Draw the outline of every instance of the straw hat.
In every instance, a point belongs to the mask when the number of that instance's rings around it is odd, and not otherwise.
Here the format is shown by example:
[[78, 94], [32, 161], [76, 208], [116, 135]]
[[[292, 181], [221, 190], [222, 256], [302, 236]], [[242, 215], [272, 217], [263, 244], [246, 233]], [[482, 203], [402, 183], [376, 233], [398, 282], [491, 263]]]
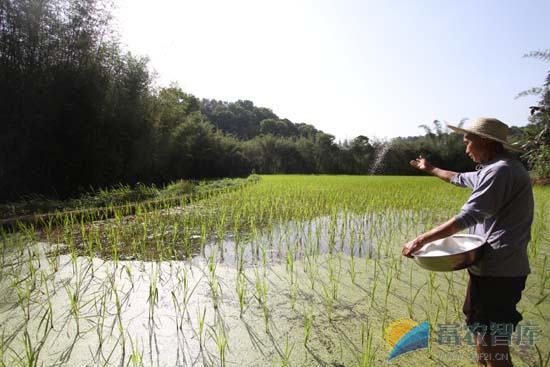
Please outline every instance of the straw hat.
[[470, 133], [502, 143], [504, 147], [512, 151], [521, 152], [521, 148], [511, 145], [507, 140], [508, 130], [508, 126], [499, 120], [495, 118], [480, 117], [472, 121], [467, 127], [463, 128], [448, 124], [447, 126], [454, 131], [462, 133]]

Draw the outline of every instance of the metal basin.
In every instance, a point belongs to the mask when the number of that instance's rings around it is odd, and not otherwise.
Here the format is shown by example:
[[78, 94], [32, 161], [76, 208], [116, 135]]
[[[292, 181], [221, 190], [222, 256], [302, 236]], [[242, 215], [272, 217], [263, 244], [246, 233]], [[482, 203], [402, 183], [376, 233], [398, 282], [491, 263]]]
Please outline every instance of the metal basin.
[[472, 264], [481, 256], [485, 243], [484, 239], [480, 236], [463, 234], [458, 234], [446, 238], [429, 243], [421, 249], [413, 254], [415, 262], [423, 268], [428, 270], [445, 272], [446, 271], [452, 271], [466, 268]]

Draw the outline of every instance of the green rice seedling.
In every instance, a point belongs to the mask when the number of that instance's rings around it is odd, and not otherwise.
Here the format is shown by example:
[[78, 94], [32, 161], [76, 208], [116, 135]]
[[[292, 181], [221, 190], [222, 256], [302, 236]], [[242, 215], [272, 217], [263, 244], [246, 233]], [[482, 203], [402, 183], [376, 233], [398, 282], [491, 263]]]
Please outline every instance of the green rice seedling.
[[116, 264], [114, 265], [118, 264], [119, 258], [119, 248], [120, 244], [119, 239], [119, 233], [116, 229], [116, 227], [112, 226], [108, 232], [108, 242], [111, 246], [111, 248], [112, 254], [111, 254], [113, 262]]
[[[126, 333], [124, 333], [124, 328], [123, 324], [119, 321], [118, 323], [119, 341], [119, 342], [121, 346], [121, 353], [122, 357], [121, 360], [124, 360], [126, 353]], [[150, 362], [152, 363], [152, 359]]]
[[339, 275], [336, 270], [336, 265], [333, 256], [331, 255], [328, 259], [328, 272], [330, 288], [331, 297], [335, 300], [336, 300], [338, 295], [339, 281]]
[[334, 211], [331, 215], [330, 220], [329, 233], [328, 246], [330, 255], [334, 252], [336, 245], [336, 240], [337, 220], [337, 215]]
[[383, 309], [384, 311], [382, 319], [382, 333], [383, 333], [386, 326], [386, 322], [388, 314], [388, 301], [389, 295], [391, 292], [391, 287], [393, 279], [393, 272], [391, 266], [387, 269], [385, 280], [385, 287], [384, 304]]
[[[283, 240], [280, 233], [275, 233], [271, 230], [269, 233], [269, 243], [271, 244], [275, 243], [276, 245], [276, 251], [278, 256], [282, 256], [282, 254], [284, 250], [284, 245]], [[270, 246], [272, 246], [271, 248], [273, 249], [273, 245]]]
[[53, 324], [53, 309], [50, 292], [49, 293], [48, 281], [43, 271], [41, 274], [42, 282], [41, 282], [44, 286], [45, 290], [47, 305], [47, 309], [49, 320], [49, 325], [50, 329], [53, 329], [54, 325]]
[[314, 254], [306, 257], [304, 265], [305, 267], [306, 274], [310, 282], [310, 286], [311, 290], [315, 289], [316, 280], [318, 275], [318, 269], [317, 262]]
[[261, 247], [261, 252], [262, 264], [265, 269], [268, 265], [267, 248], [267, 243], [263, 241], [262, 240]]
[[241, 219], [241, 212], [237, 211], [233, 217], [232, 233], [234, 234], [234, 240], [237, 247], [240, 242], [241, 234], [241, 224], [242, 226]]
[[434, 320], [434, 324], [436, 324], [437, 325], [439, 320], [440, 310], [441, 307], [439, 303], [438, 303], [436, 307], [436, 310]]
[[76, 334], [79, 335], [80, 333], [80, 309], [79, 304], [78, 293], [77, 291], [73, 292], [68, 285], [64, 285], [65, 290], [70, 304], [70, 313], [72, 314], [76, 324]]
[[209, 257], [208, 264], [208, 271], [209, 269], [208, 278], [212, 298], [213, 302], [214, 308], [218, 308], [219, 297], [219, 293], [221, 289], [218, 280], [216, 273], [217, 266], [216, 255], [217, 249], [214, 247]]
[[144, 365], [143, 353], [144, 354], [143, 348], [139, 349], [139, 341], [136, 336], [135, 344], [130, 334], [128, 334], [128, 337], [130, 341], [131, 347], [131, 353], [129, 357], [128, 363], [127, 365], [134, 367], [143, 367]]
[[[363, 256], [363, 243], [365, 242], [364, 233], [365, 229], [364, 228], [364, 221], [360, 221], [357, 238], [358, 248], [358, 255], [359, 257]], [[366, 259], [369, 257], [365, 256], [365, 260]], [[352, 249], [353, 250], [354, 250], [353, 246]]]
[[84, 215], [80, 218], [79, 225], [79, 234], [83, 244], [87, 248], [87, 252], [89, 257], [92, 257], [93, 251], [93, 246], [90, 250], [90, 244], [88, 240], [89, 236], [89, 232], [86, 227]]
[[179, 330], [182, 330], [183, 326], [184, 317], [184, 313], [181, 309], [181, 306], [179, 301], [177, 298], [176, 293], [172, 290], [170, 293], [175, 314], [176, 326], [176, 332], [179, 332]]
[[237, 272], [239, 273], [243, 273], [245, 264], [245, 247], [241, 245], [242, 246], [238, 246], [237, 250], [236, 254], [237, 253], [238, 260], [237, 261]]
[[436, 288], [435, 282], [436, 274], [435, 272], [428, 272], [428, 288], [429, 294], [428, 292], [429, 298], [429, 304], [432, 304], [433, 302], [433, 298], [434, 292]]
[[[141, 209], [139, 214], [141, 223], [141, 234], [142, 232], [141, 239], [141, 244], [145, 244], [148, 238], [149, 218], [148, 214], [147, 213], [144, 209]], [[142, 208], [140, 205], [138, 208]], [[141, 210], [143, 210], [143, 213], [141, 213]]]
[[376, 352], [373, 348], [372, 343], [372, 335], [370, 331], [370, 327], [364, 323], [362, 323], [361, 328], [361, 342], [362, 352], [360, 365], [363, 367], [370, 367], [375, 365], [375, 360]]
[[154, 314], [155, 308], [158, 303], [158, 273], [156, 269], [152, 271], [150, 280], [148, 296], [147, 300], [149, 305], [149, 321], [154, 323]]
[[227, 206], [223, 206], [219, 209], [221, 209], [221, 213], [219, 215], [219, 220], [217, 228], [217, 231], [218, 239], [223, 239], [225, 234], [225, 227], [227, 216]]
[[204, 306], [202, 313], [200, 312], [200, 308], [197, 312], [198, 326], [199, 342], [199, 346], [200, 350], [202, 350], [204, 345], [204, 334], [205, 328], [204, 330], [205, 324], [206, 309]]
[[3, 328], [2, 333], [0, 336], [0, 366], [4, 367], [8, 365], [6, 363], [5, 360], [5, 351], [6, 347], [5, 338], [5, 331]]
[[549, 278], [550, 280], [550, 272], [547, 271], [547, 255], [544, 255], [543, 265], [542, 267], [539, 284], [539, 288], [540, 290], [538, 294], [543, 295], [546, 288], [546, 284], [548, 280]]
[[245, 275], [241, 272], [237, 272], [236, 280], [235, 285], [236, 283], [236, 289], [238, 300], [239, 300], [240, 316], [242, 319], [244, 308], [246, 306], [247, 286], [247, 280]]
[[295, 275], [294, 258], [292, 250], [290, 246], [287, 246], [286, 263], [286, 269], [289, 274], [290, 285], [293, 285], [295, 280]]
[[265, 267], [261, 277], [258, 271], [257, 266], [254, 270], [255, 274], [255, 282], [256, 294], [255, 296], [259, 303], [260, 308], [261, 307], [264, 320], [265, 329], [267, 333], [269, 329], [269, 323], [270, 311], [268, 305], [268, 287], [266, 278]]
[[[30, 278], [20, 282], [17, 278], [14, 278], [12, 285], [16, 292], [18, 298], [18, 302], [23, 312], [27, 324], [30, 319], [30, 305], [31, 295], [33, 288], [33, 282]], [[23, 284], [23, 287], [19, 288], [18, 284]]]
[[419, 287], [413, 292], [413, 288], [411, 286], [409, 294], [409, 300], [407, 305], [408, 315], [409, 313], [409, 318], [413, 319], [415, 318], [414, 311], [414, 306], [417, 298], [426, 284], [425, 282], [424, 284]]
[[546, 208], [547, 204], [546, 200], [542, 200], [535, 203], [535, 217], [531, 229], [531, 239], [529, 247], [529, 253], [532, 258], [537, 258], [539, 250], [542, 240], [545, 236], [547, 224], [546, 216], [547, 212]]
[[150, 244], [149, 242], [150, 249], [152, 249], [155, 255], [153, 256], [158, 257], [159, 262], [160, 261], [164, 260], [163, 255], [163, 250], [164, 244], [162, 239], [163, 235], [163, 231], [164, 229], [162, 224], [158, 223], [158, 219], [153, 215], [153, 219], [150, 238]]
[[[122, 318], [122, 302], [121, 302], [118, 290], [116, 286], [115, 279], [116, 279], [115, 275], [116, 270], [113, 270], [112, 276], [109, 277], [110, 289], [109, 289], [115, 298], [115, 304], [116, 314], [115, 318], [119, 335], [119, 340], [121, 345], [122, 351], [122, 355], [125, 356], [126, 346], [126, 334], [124, 331], [124, 324]], [[149, 304], [149, 320], [150, 325], [154, 323], [154, 308], [152, 311], [151, 303], [153, 302], [154, 294], [151, 288], [151, 283], [149, 286], [149, 295], [147, 301]], [[102, 342], [104, 340], [102, 335], [103, 333], [103, 325], [104, 319], [100, 322], [102, 328], [97, 330], [101, 335], [100, 337]], [[106, 302], [104, 302], [102, 306], [103, 310], [103, 315], [105, 315]], [[107, 359], [109, 360], [114, 352], [116, 345]], [[113, 329], [111, 328], [110, 336], [112, 336]], [[153, 278], [155, 272], [153, 270]]]
[[176, 253], [175, 249], [177, 241], [178, 241], [179, 227], [179, 223], [175, 222], [172, 227], [170, 239], [169, 241], [170, 257], [174, 258], [176, 257]]
[[188, 284], [188, 276], [186, 272], [185, 275], [184, 282], [183, 303], [184, 307], [183, 309], [184, 313], [188, 313], [187, 311], [188, 305], [199, 284], [199, 282], [195, 283], [195, 284], [191, 289]]
[[[367, 255], [369, 254], [365, 254], [364, 259], [365, 270], [365, 274], [368, 274], [369, 270], [370, 263], [373, 262], [370, 260], [372, 260], [370, 256]], [[366, 251], [370, 252], [371, 251], [367, 249], [370, 247], [370, 244], [367, 244], [366, 248], [367, 247]]]
[[299, 286], [298, 282], [295, 282], [290, 285], [290, 299], [291, 309], [294, 310], [296, 305], [297, 298], [299, 290]]
[[[27, 266], [30, 279], [32, 282], [32, 288], [34, 289], [36, 285], [37, 274], [37, 270], [40, 266], [40, 261], [38, 257], [39, 256], [36, 256], [35, 252], [29, 248], [27, 252], [28, 254]], [[39, 266], [35, 266], [34, 259], [36, 258], [38, 265]]]
[[329, 286], [322, 283], [322, 292], [324, 300], [325, 307], [327, 318], [329, 322], [332, 322], [334, 299], [332, 295], [332, 293]]
[[304, 347], [306, 347], [311, 336], [312, 330], [313, 330], [314, 318], [312, 311], [310, 307], [304, 316]]
[[262, 313], [264, 322], [265, 332], [268, 333], [269, 333], [269, 327], [270, 311], [268, 307], [267, 303], [263, 303], [262, 306]]
[[223, 323], [224, 322], [220, 320], [216, 320], [215, 327], [210, 327], [209, 331], [211, 338], [215, 341], [218, 351], [220, 363], [221, 367], [226, 365], [226, 354], [228, 347], [228, 341]]
[[292, 352], [294, 348], [294, 344], [290, 345], [288, 335], [286, 336], [285, 347], [282, 356], [282, 361], [281, 366], [284, 367], [288, 367], [290, 364], [290, 359]]
[[540, 349], [539, 345], [535, 344], [535, 348], [537, 352], [537, 361], [535, 365], [533, 366], [540, 367], [546, 367], [550, 366], [550, 352], [548, 352], [544, 358], [543, 353]]
[[[131, 264], [124, 264], [123, 267], [130, 282], [132, 290], [134, 287], [134, 281], [132, 269]], [[93, 267], [92, 268], [93, 270]]]
[[27, 329], [24, 332], [24, 343], [26, 359], [26, 363], [25, 364], [30, 367], [32, 366], [33, 367], [38, 365], [38, 358], [40, 351], [41, 348], [43, 344], [39, 342], [39, 346], [33, 347], [30, 336]]
[[348, 216], [347, 209], [345, 206], [340, 215], [341, 219], [341, 221], [339, 231], [340, 237], [339, 235], [339, 240], [340, 244], [339, 249], [340, 252], [344, 251], [344, 246], [346, 242], [347, 231], [348, 225]]
[[0, 279], [3, 279], [4, 275], [4, 271], [7, 269], [6, 262], [7, 245], [8, 241], [7, 239], [8, 235], [0, 225], [0, 275]]
[[18, 226], [19, 230], [23, 235], [23, 236], [28, 243], [32, 243], [36, 241], [36, 228], [34, 224], [30, 223], [31, 224], [26, 224], [18, 223]]
[[397, 280], [401, 280], [401, 276], [403, 272], [402, 269], [402, 265], [405, 257], [401, 256], [397, 258], [399, 259], [398, 260], [395, 265], [395, 275]]
[[[47, 243], [51, 243], [52, 241], [53, 227], [53, 217], [48, 217], [44, 222], [44, 224], [42, 228], [43, 234], [45, 235]], [[1, 228], [0, 230], [0, 234], [2, 232]]]
[[93, 253], [92, 257], [95, 253], [96, 252], [102, 255], [103, 251], [103, 243], [102, 243], [100, 230], [98, 227], [92, 226], [89, 232], [89, 235], [88, 244], [91, 248], [89, 249], [89, 253]]
[[452, 272], [449, 274], [445, 273], [444, 276], [447, 281], [447, 295], [444, 300], [444, 321], [448, 323], [449, 309], [449, 300], [451, 300], [454, 294], [453, 274]]
[[63, 225], [64, 233], [67, 239], [68, 239], [72, 238], [72, 233], [71, 231], [74, 224], [74, 218], [72, 214], [68, 214], [68, 215], [61, 213], [63, 220]]
[[370, 303], [372, 308], [375, 298], [375, 293], [377, 288], [378, 282], [378, 273], [377, 269], [378, 265], [378, 261], [376, 259], [373, 263], [373, 278], [371, 294], [370, 299], [371, 297], [371, 301]]
[[[104, 324], [106, 317], [106, 308], [107, 308], [106, 304], [107, 300], [106, 289], [100, 297], [94, 298], [96, 312], [95, 312], [98, 316], [98, 321], [96, 327], [96, 332], [98, 339], [98, 348], [100, 352], [103, 346], [104, 338], [103, 334], [104, 328]], [[99, 306], [97, 305], [99, 300]]]
[[365, 344], [366, 339], [370, 331], [369, 327], [368, 329], [368, 324], [365, 324], [363, 321], [361, 324], [361, 346], [362, 348]]
[[256, 289], [255, 297], [257, 300], [260, 306], [261, 306], [267, 302], [267, 284], [265, 280], [265, 277], [261, 277], [257, 267], [255, 269], [254, 267], [255, 283], [255, 291]]
[[407, 306], [409, 317], [409, 318], [413, 319], [413, 308], [416, 297], [416, 296], [417, 295], [413, 296], [413, 276], [412, 278], [413, 272], [413, 267], [409, 265], [409, 277], [408, 281], [409, 285], [409, 298]]
[[192, 255], [192, 245], [191, 238], [192, 234], [191, 229], [192, 229], [191, 225], [185, 223], [183, 229], [183, 245], [185, 257], [187, 259], [191, 259]]
[[316, 253], [319, 254], [321, 249], [321, 228], [318, 224], [315, 229], [315, 239], [316, 249]]
[[355, 284], [356, 280], [357, 271], [356, 270], [355, 256], [353, 254], [353, 248], [352, 250], [350, 260], [350, 276], [352, 284]]
[[204, 252], [205, 246], [209, 238], [208, 233], [209, 235], [209, 231], [213, 226], [213, 217], [210, 215], [206, 216], [206, 220], [201, 223], [201, 255], [202, 253], [204, 256]]

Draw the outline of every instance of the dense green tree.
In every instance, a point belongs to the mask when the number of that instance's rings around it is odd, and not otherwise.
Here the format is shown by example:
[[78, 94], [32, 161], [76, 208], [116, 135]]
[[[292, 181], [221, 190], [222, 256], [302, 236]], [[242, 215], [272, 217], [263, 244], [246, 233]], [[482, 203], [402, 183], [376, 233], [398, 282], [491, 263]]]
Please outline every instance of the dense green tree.
[[337, 165], [337, 160], [336, 155], [338, 152], [338, 147], [334, 141], [335, 137], [331, 135], [322, 132], [318, 132], [315, 137], [315, 143], [316, 147], [315, 154], [316, 163], [320, 173], [336, 173], [340, 170]]
[[368, 137], [360, 135], [353, 139], [350, 145], [350, 151], [352, 156], [348, 159], [344, 160], [347, 161], [351, 160], [353, 162], [352, 169], [354, 173], [368, 172], [370, 166], [373, 159], [374, 151], [374, 147], [372, 146]]
[[108, 24], [109, 14], [103, 2], [92, 0], [63, 1], [59, 0], [5, 0], [0, 3], [0, 99], [2, 103], [0, 118], [2, 125], [0, 168], [1, 195], [6, 196], [28, 192], [56, 193], [62, 195], [79, 188], [105, 184], [127, 178], [132, 170], [133, 154], [136, 149], [134, 142], [146, 139], [140, 134], [147, 134], [145, 104], [140, 103], [146, 98], [149, 79], [145, 60], [122, 54], [110, 36]]
[[[38, 193], [63, 197], [93, 187], [103, 187], [120, 183], [154, 182], [159, 183], [182, 177], [209, 177], [249, 173], [249, 165], [239, 149], [235, 150], [236, 142], [220, 138], [200, 111], [202, 103], [195, 97], [185, 93], [175, 85], [155, 91], [147, 65], [148, 59], [121, 52], [110, 26], [109, 2], [101, 0], [2, 0], [0, 5], [0, 121], [2, 132], [0, 136], [0, 200], [12, 200], [18, 196], [30, 193]], [[268, 109], [255, 109], [251, 102], [239, 101], [229, 113], [240, 113], [251, 121], [260, 121], [273, 115]], [[219, 154], [218, 149], [230, 155], [233, 171], [227, 171], [218, 161], [226, 162], [228, 158]]]
[[[550, 71], [549, 71], [542, 86], [532, 88], [519, 94], [518, 97], [529, 95], [536, 95], [541, 97], [537, 106], [532, 106], [531, 111], [530, 124], [522, 130], [523, 135], [519, 139], [523, 144], [523, 148], [527, 151], [524, 155], [535, 174], [540, 178], [550, 178]], [[550, 49], [543, 51], [534, 51], [525, 55], [525, 57], [532, 57], [540, 59], [547, 62], [550, 61]]]
[[241, 100], [233, 103], [204, 99], [201, 102], [201, 110], [216, 128], [226, 133], [242, 139], [250, 139], [260, 134], [260, 121], [267, 119], [279, 119], [271, 110], [264, 108], [257, 108], [251, 101]]

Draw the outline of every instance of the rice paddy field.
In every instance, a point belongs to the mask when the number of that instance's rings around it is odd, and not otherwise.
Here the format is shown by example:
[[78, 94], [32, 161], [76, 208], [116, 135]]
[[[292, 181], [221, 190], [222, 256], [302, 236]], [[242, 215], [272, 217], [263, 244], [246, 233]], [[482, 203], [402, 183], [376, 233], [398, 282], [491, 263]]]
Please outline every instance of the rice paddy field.
[[[420, 366], [475, 366], [475, 349], [465, 328], [462, 307], [467, 280], [466, 270], [443, 273], [428, 272], [401, 254], [402, 244], [457, 213], [470, 192], [428, 177], [322, 176], [262, 176], [257, 183], [202, 196], [180, 205], [156, 208], [138, 207], [131, 216], [121, 212], [108, 219], [64, 217], [61, 224], [21, 225], [15, 230], [2, 230], [0, 253], [0, 366]], [[529, 253], [532, 272], [518, 307], [524, 318], [512, 339], [512, 356], [515, 366], [547, 366], [550, 353], [550, 187], [534, 187], [536, 210]], [[427, 321], [431, 327], [428, 347], [388, 360], [389, 353], [400, 335], [399, 325], [414, 325]]]

